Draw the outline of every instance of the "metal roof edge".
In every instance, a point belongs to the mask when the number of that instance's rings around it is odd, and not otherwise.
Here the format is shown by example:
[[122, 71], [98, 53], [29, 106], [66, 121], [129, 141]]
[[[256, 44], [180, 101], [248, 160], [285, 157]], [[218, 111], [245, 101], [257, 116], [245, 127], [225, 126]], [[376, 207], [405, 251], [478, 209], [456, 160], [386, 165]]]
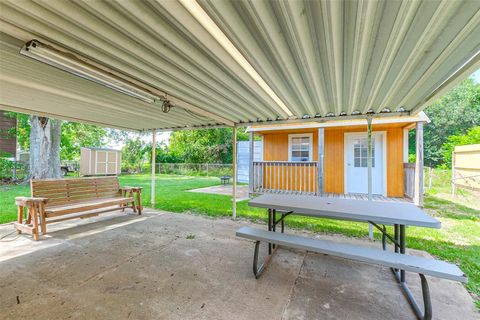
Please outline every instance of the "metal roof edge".
[[[310, 121], [304, 123], [292, 122], [288, 122], [265, 124], [252, 124], [247, 127], [246, 131], [249, 132], [272, 131], [277, 130], [286, 130], [316, 128], [362, 125], [366, 124], [366, 116], [363, 115], [358, 117], [347, 119], [337, 117], [332, 119], [331, 118], [313, 119], [303, 119]], [[431, 122], [427, 115], [422, 111], [415, 115], [412, 115], [404, 113], [396, 114], [389, 117], [384, 116], [380, 116], [380, 114], [374, 115], [373, 124], [386, 124], [399, 123], [422, 122], [430, 123]]]

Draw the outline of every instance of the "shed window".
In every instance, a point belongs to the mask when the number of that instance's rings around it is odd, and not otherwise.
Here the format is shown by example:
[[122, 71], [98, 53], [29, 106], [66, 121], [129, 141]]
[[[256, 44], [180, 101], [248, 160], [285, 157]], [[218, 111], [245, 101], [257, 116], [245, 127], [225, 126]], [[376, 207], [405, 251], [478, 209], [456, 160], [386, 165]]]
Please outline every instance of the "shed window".
[[289, 161], [312, 161], [312, 134], [293, 134], [289, 136]]

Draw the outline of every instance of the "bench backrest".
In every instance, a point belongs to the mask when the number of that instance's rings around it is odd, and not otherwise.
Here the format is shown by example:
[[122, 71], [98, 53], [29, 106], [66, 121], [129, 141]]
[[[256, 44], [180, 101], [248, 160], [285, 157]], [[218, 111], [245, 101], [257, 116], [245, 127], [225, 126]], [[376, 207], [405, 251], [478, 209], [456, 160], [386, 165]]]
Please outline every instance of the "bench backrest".
[[47, 206], [53, 206], [80, 202], [97, 199], [114, 197], [119, 195], [119, 182], [117, 176], [110, 176], [106, 177], [94, 177], [78, 178], [56, 179], [31, 179], [31, 193], [32, 197], [44, 197], [49, 199]]

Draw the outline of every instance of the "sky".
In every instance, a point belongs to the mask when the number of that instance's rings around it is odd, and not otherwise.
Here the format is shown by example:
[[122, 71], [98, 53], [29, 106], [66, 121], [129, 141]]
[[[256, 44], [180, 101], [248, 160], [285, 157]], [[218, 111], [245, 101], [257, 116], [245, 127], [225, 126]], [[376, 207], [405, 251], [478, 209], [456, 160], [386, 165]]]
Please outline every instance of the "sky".
[[477, 71], [473, 73], [471, 77], [473, 78], [476, 83], [480, 83], [480, 69], [478, 70]]

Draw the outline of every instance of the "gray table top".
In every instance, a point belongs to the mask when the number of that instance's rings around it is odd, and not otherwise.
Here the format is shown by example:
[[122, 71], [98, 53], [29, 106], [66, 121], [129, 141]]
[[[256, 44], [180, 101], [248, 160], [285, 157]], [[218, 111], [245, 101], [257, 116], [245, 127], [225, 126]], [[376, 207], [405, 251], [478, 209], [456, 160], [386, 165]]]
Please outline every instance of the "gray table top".
[[389, 202], [372, 201], [336, 198], [327, 198], [319, 196], [291, 195], [265, 194], [250, 201], [248, 206], [274, 209], [281, 211], [291, 211], [297, 215], [328, 218], [353, 221], [366, 222], [371, 221], [379, 224], [390, 225], [397, 224], [441, 229], [441, 223], [437, 219], [433, 218], [411, 203]]

